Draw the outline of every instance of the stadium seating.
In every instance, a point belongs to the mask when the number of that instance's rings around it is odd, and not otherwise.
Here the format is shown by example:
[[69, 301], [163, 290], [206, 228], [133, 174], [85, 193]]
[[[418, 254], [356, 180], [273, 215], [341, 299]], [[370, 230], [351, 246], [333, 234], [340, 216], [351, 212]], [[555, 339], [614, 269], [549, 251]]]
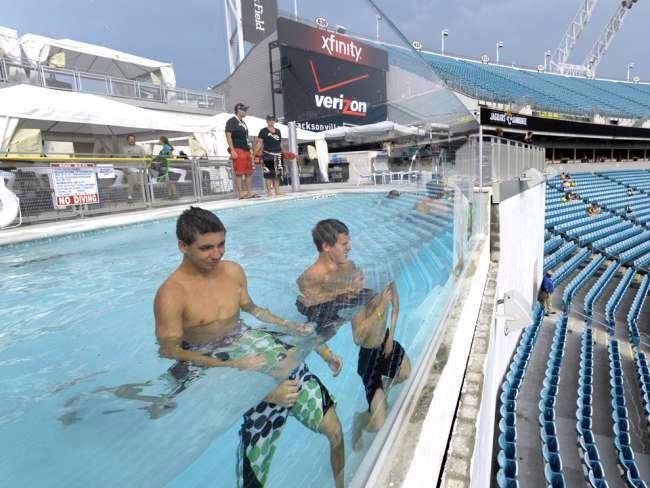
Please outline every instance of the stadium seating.
[[[535, 473], [547, 487], [573, 486], [576, 471], [567, 472], [571, 446], [560, 443], [560, 434], [564, 425], [559, 418], [558, 396], [576, 380], [559, 376], [577, 374], [575, 433], [584, 484], [593, 488], [616, 486], [646, 487], [646, 482], [642, 478], [645, 460], [634, 450], [640, 427], [650, 430], [650, 373], [647, 356], [648, 339], [638, 327], [650, 293], [650, 228], [638, 219], [639, 212], [631, 216], [619, 210], [631, 202], [638, 208], [650, 207], [650, 192], [640, 186], [650, 186], [650, 172], [640, 170], [571, 175], [577, 185], [571, 189], [579, 193], [579, 202], [561, 202], [562, 187], [557, 177], [547, 182], [547, 205], [543, 269], [551, 271], [554, 284], [562, 299], [562, 310], [553, 323], [544, 320], [543, 309], [538, 302], [533, 309], [533, 323], [523, 331], [500, 390], [496, 484], [500, 487], [518, 487], [529, 468], [522, 470], [521, 458], [527, 459], [527, 450], [520, 447], [521, 412], [517, 410], [520, 391], [530, 392], [526, 385], [530, 363], [537, 362], [538, 337], [542, 332], [552, 338], [542, 357], [547, 366], [538, 382], [538, 424], [533, 427], [540, 430], [539, 458], [542, 463]], [[579, 349], [569, 350], [577, 344], [568, 342], [570, 315], [582, 323]], [[594, 416], [609, 423], [611, 434], [594, 433]], [[562, 368], [568, 354], [580, 356], [577, 372]], [[598, 203], [602, 210], [600, 214], [587, 217], [584, 203]], [[597, 344], [606, 344], [606, 357], [593, 355]], [[579, 303], [573, 304], [582, 289], [587, 291]], [[638, 185], [630, 197], [626, 191], [634, 185]], [[525, 405], [532, 399], [523, 397], [519, 400]], [[617, 466], [619, 479], [612, 478]], [[637, 414], [645, 422], [639, 427]], [[621, 312], [626, 318], [626, 323], [620, 322]], [[610, 445], [603, 444], [608, 436]]]
[[572, 77], [473, 61], [453, 58], [430, 53], [423, 53], [425, 58], [441, 78], [448, 82], [455, 89], [463, 91], [466, 95], [496, 102], [507, 100], [525, 105], [529, 104], [538, 109], [564, 113], [568, 112], [582, 114], [597, 113], [636, 118], [650, 118], [650, 85]]

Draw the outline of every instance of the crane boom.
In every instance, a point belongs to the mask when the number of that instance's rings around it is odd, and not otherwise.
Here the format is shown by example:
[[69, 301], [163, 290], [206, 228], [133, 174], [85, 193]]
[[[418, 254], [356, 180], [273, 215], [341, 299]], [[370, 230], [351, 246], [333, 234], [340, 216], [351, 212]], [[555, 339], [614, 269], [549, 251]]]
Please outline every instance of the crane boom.
[[568, 28], [553, 56], [551, 60], [551, 66], [554, 71], [560, 72], [564, 72], [564, 67], [566, 66], [572, 51], [589, 21], [599, 0], [583, 0], [582, 4]]
[[626, 16], [637, 1], [638, 0], [622, 0], [616, 11], [590, 52], [585, 59], [584, 64], [594, 75], [598, 67], [609, 47], [612, 41], [620, 29]]

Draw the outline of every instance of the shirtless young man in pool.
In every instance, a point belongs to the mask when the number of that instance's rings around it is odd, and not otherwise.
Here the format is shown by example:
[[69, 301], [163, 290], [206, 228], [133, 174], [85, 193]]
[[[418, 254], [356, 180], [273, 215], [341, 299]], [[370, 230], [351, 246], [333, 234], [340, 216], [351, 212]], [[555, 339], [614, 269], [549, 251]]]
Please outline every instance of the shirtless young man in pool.
[[[395, 285], [391, 283], [377, 294], [364, 287], [364, 275], [348, 257], [351, 246], [349, 231], [345, 224], [335, 219], [328, 219], [318, 223], [312, 231], [313, 240], [319, 254], [315, 262], [298, 278], [297, 283], [301, 294], [297, 301], [297, 308], [311, 321], [317, 322], [317, 330], [339, 325], [344, 321], [337, 315], [340, 310], [361, 307], [351, 319], [353, 339], [360, 348], [357, 370], [362, 379], [369, 409], [355, 416], [352, 435], [353, 449], [362, 448], [362, 431], [377, 432], [386, 419], [386, 400], [383, 381], [383, 377], [389, 377], [394, 384], [404, 381], [410, 374], [410, 362], [402, 346], [393, 338], [399, 311], [399, 299]], [[386, 328], [387, 314], [391, 306], [390, 326]]]
[[[254, 304], [248, 293], [245, 273], [239, 264], [224, 260], [226, 231], [221, 221], [212, 212], [196, 207], [191, 207], [178, 218], [176, 230], [179, 248], [183, 256], [182, 264], [163, 282], [156, 295], [154, 305], [157, 338], [162, 356], [206, 367], [228, 367], [269, 371], [275, 369], [291, 355], [291, 347], [265, 332], [248, 328], [240, 319], [240, 309], [265, 322], [285, 327], [291, 332], [304, 335], [311, 333], [311, 327], [285, 320]], [[248, 488], [264, 486], [282, 427], [289, 413], [310, 429], [325, 435], [330, 443], [330, 459], [337, 488], [343, 486], [344, 466], [344, 449], [341, 428], [331, 396], [319, 379], [308, 370], [305, 364], [297, 364], [284, 381], [257, 405], [245, 412], [240, 433], [240, 444], [238, 454], [238, 485]]]

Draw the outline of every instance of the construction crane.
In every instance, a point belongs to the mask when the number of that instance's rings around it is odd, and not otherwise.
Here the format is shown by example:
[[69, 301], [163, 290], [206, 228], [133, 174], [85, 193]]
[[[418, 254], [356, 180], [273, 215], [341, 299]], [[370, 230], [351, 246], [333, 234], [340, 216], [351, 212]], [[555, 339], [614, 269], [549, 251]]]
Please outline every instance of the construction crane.
[[598, 67], [609, 47], [613, 39], [622, 26], [625, 17], [638, 0], [622, 0], [614, 15], [586, 58], [583, 64], [588, 67], [594, 77]]
[[638, 0], [619, 0], [619, 5], [614, 15], [609, 22], [596, 43], [582, 64], [572, 64], [568, 62], [571, 54], [580, 36], [590, 20], [598, 0], [583, 0], [580, 7], [551, 59], [551, 70], [555, 72], [568, 75], [594, 77], [597, 69], [613, 39], [622, 26], [623, 20], [630, 10]]
[[584, 0], [581, 6], [570, 24], [555, 53], [551, 59], [551, 69], [556, 72], [563, 73], [577, 67], [568, 63], [571, 53], [589, 21], [599, 0]]

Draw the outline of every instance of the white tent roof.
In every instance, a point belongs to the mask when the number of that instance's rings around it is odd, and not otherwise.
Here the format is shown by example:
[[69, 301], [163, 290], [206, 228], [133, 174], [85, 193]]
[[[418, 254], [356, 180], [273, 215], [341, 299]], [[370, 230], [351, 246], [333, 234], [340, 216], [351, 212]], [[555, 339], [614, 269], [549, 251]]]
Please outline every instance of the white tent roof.
[[24, 34], [19, 40], [23, 53], [30, 62], [46, 64], [52, 56], [61, 52], [65, 53], [65, 67], [70, 69], [130, 79], [140, 79], [156, 72], [166, 85], [171, 87], [175, 86], [175, 75], [171, 63], [163, 62], [141, 57], [100, 46], [67, 39], [54, 39], [32, 34]]
[[373, 124], [353, 127], [338, 127], [320, 133], [327, 139], [343, 139], [352, 141], [380, 137], [388, 139], [409, 136], [425, 136], [427, 132], [416, 127], [400, 125], [389, 121], [384, 121]]
[[110, 135], [140, 132], [161, 131], [191, 133], [210, 130], [212, 126], [212, 117], [174, 112], [166, 112], [141, 108], [108, 98], [90, 94], [55, 90], [23, 84], [0, 89], [0, 116], [32, 121], [28, 126], [52, 132], [87, 133]]

